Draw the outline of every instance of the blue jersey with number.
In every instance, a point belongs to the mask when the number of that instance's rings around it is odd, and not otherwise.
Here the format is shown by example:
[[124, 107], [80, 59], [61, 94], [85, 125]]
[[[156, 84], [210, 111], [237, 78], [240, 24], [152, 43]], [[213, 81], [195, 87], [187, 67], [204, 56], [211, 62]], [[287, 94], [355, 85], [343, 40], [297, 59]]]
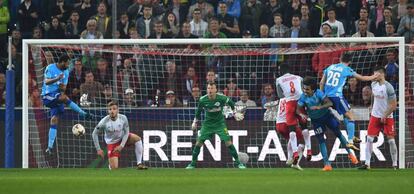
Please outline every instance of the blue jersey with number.
[[352, 77], [356, 74], [353, 70], [353, 69], [346, 65], [341, 63], [337, 64], [334, 64], [330, 66], [324, 70], [324, 75], [326, 79], [325, 85], [324, 88], [324, 93], [329, 97], [342, 97], [343, 95], [343, 87], [346, 83], [348, 77]]
[[308, 115], [311, 119], [317, 119], [322, 117], [326, 115], [329, 111], [327, 108], [318, 110], [311, 110], [310, 107], [317, 106], [321, 106], [319, 105], [323, 104], [323, 100], [327, 97], [326, 96], [321, 90], [317, 89], [312, 96], [308, 96], [303, 93], [302, 94], [297, 103], [298, 103], [299, 106], [306, 106], [306, 110]]
[[51, 64], [47, 66], [44, 73], [44, 79], [52, 79], [57, 77], [63, 73], [64, 75], [64, 77], [60, 80], [48, 85], [47, 86], [45, 82], [43, 82], [42, 91], [41, 95], [43, 96], [49, 94], [60, 93], [59, 89], [59, 85], [62, 84], [67, 85], [68, 81], [69, 74], [69, 70], [68, 69], [64, 70], [59, 69], [57, 66], [57, 64]]

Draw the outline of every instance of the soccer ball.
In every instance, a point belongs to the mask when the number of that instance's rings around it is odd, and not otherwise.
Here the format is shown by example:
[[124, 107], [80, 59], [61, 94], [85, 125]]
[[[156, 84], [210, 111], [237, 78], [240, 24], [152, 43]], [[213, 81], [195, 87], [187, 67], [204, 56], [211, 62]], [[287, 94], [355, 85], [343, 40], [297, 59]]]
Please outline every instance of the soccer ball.
[[243, 152], [239, 152], [238, 155], [239, 159], [242, 164], [247, 164], [247, 163], [249, 159], [249, 158], [248, 154]]
[[81, 136], [85, 134], [85, 129], [82, 125], [78, 123], [79, 124], [75, 124], [72, 129], [72, 133], [76, 136]]

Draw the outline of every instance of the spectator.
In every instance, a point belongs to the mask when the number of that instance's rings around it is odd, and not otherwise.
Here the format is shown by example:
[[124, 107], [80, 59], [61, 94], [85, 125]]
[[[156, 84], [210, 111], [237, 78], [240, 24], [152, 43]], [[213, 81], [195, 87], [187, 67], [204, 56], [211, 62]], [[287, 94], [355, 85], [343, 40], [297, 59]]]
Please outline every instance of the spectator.
[[247, 91], [245, 90], [241, 90], [240, 95], [240, 100], [235, 103], [236, 105], [240, 106], [255, 107], [257, 106], [255, 102], [254, 101], [249, 99], [249, 95]]
[[[359, 20], [358, 26], [359, 26], [358, 30], [359, 30], [358, 32], [352, 35], [352, 37], [375, 37], [374, 34], [368, 31], [367, 30], [367, 21], [365, 20]], [[350, 46], [352, 47], [360, 45], [371, 45], [371, 43], [351, 43]]]
[[104, 97], [104, 99], [103, 103], [107, 104], [108, 103], [111, 101], [113, 101], [113, 90], [111, 85], [107, 84], [105, 84], [103, 93]]
[[362, 7], [360, 10], [359, 15], [359, 19], [355, 21], [353, 26], [354, 30], [351, 31], [352, 33], [353, 34], [359, 31], [359, 21], [363, 20], [367, 21], [367, 27], [369, 32], [370, 30], [371, 25], [372, 27], [371, 23], [372, 23], [371, 19], [369, 19], [368, 14], [368, 9], [366, 7]]
[[[263, 13], [261, 19], [261, 23], [267, 24], [268, 26], [272, 26], [274, 23], [274, 18], [275, 14], [277, 14], [281, 15], [281, 18], [283, 15], [285, 10], [284, 1], [282, 0], [269, 0], [269, 2], [264, 5], [263, 8]], [[272, 16], [274, 17], [269, 17]]]
[[112, 76], [112, 72], [111, 68], [108, 67], [108, 63], [107, 63], [106, 59], [102, 58], [99, 58], [97, 61], [97, 67], [96, 76], [95, 80], [99, 82], [104, 85], [108, 84], [112, 84], [110, 83], [113, 77]]
[[128, 7], [127, 12], [128, 16], [131, 20], [132, 21], [137, 21], [137, 19], [143, 16], [143, 6], [144, 0], [134, 0], [134, 3]]
[[72, 71], [70, 73], [68, 82], [67, 87], [66, 93], [70, 98], [71, 99], [77, 102], [79, 102], [80, 96], [80, 88], [81, 84], [85, 82], [85, 72], [89, 71], [88, 70], [88, 69], [84, 67], [80, 58], [76, 58], [74, 63], [74, 67]]
[[214, 69], [209, 69], [206, 74], [206, 75], [205, 79], [206, 78], [205, 82], [202, 83], [202, 95], [207, 94], [207, 85], [209, 82], [213, 82], [217, 83], [217, 77], [216, 73]]
[[80, 21], [79, 19], [80, 26], [86, 26], [88, 21], [89, 21], [91, 17], [93, 17], [96, 13], [96, 8], [95, 6], [91, 4], [91, 0], [82, 0], [82, 3], [78, 5], [75, 9], [79, 14]]
[[309, 9], [309, 5], [307, 4], [302, 4], [301, 7], [301, 19], [300, 24], [301, 28], [308, 29], [309, 32], [311, 28], [310, 27], [310, 20]]
[[137, 70], [133, 67], [132, 59], [127, 58], [129, 59], [125, 59], [123, 63], [123, 69], [120, 70], [117, 75], [119, 93], [124, 93], [122, 92], [129, 88], [135, 91], [137, 91], [138, 88], [139, 90], [140, 82], [140, 77]]
[[360, 104], [364, 107], [370, 107], [371, 105], [371, 103], [372, 91], [370, 86], [365, 86], [364, 88], [363, 86], [362, 93], [362, 104]]
[[407, 5], [407, 15], [401, 18], [398, 28], [397, 32], [400, 36], [404, 36], [405, 38], [405, 42], [410, 44], [413, 39], [414, 33], [413, 34], [414, 28], [414, 4], [411, 4], [411, 3]]
[[179, 22], [177, 20], [176, 16], [173, 12], [169, 12], [164, 16], [163, 23], [163, 33], [167, 36], [165, 37], [173, 38], [177, 37], [178, 34], [180, 30]]
[[49, 39], [63, 39], [65, 36], [65, 32], [63, 27], [62, 26], [62, 25], [57, 17], [53, 17], [51, 21], [50, 26], [46, 32], [46, 38]]
[[176, 95], [174, 91], [172, 90], [168, 90], [166, 93], [166, 97], [164, 105], [169, 108], [174, 107], [182, 107], [183, 105], [178, 99], [177, 97], [176, 99]]
[[196, 3], [189, 7], [189, 12], [187, 16], [188, 21], [192, 20], [194, 16], [193, 12], [197, 9], [201, 10], [200, 11], [200, 18], [205, 21], [208, 21], [210, 18], [211, 17], [215, 15], [214, 7], [210, 4], [205, 2], [205, 0], [197, 0]]
[[384, 22], [384, 10], [385, 6], [384, 4], [384, 0], [376, 0], [376, 7], [372, 7], [370, 10], [369, 14], [369, 18], [372, 22], [371, 24], [370, 31], [374, 33], [376, 35], [378, 34], [379, 26], [379, 25], [383, 20]]
[[194, 86], [192, 89], [191, 97], [187, 99], [184, 99], [183, 101], [183, 105], [184, 103], [185, 105], [184, 100], [187, 100], [188, 107], [197, 107], [199, 100], [201, 96], [201, 92], [199, 87], [198, 86]]
[[151, 39], [163, 39], [172, 38], [168, 36], [169, 35], [163, 32], [163, 22], [161, 21], [156, 21], [154, 25], [154, 29], [152, 33], [148, 38]]
[[5, 102], [6, 86], [6, 79], [5, 74], [0, 72], [0, 107], [4, 107], [5, 106]]
[[41, 28], [37, 26], [33, 28], [32, 35], [32, 39], [42, 39], [43, 37], [43, 32]]
[[161, 93], [166, 94], [166, 92], [170, 90], [175, 91], [175, 95], [180, 96], [181, 96], [182, 91], [181, 87], [181, 83], [182, 79], [181, 80], [181, 75], [178, 71], [177, 73], [177, 67], [175, 61], [171, 60], [170, 60], [168, 61], [167, 61], [165, 66], [166, 70], [166, 74], [164, 78], [160, 81], [160, 85], [159, 87], [161, 91]]
[[100, 102], [99, 99], [104, 89], [102, 84], [96, 81], [94, 81], [94, 76], [92, 72], [91, 71], [87, 71], [86, 73], [85, 71], [85, 82], [80, 85], [80, 96], [84, 95], [82, 94], [87, 94], [88, 96], [88, 101], [92, 103], [92, 105], [95, 105]]
[[398, 69], [399, 67], [396, 60], [397, 56], [397, 52], [396, 51], [391, 49], [386, 52], [387, 65], [386, 63], [385, 67], [386, 73], [385, 71], [386, 80], [393, 86], [397, 93], [399, 73]]
[[[310, 25], [309, 23], [310, 29], [310, 33], [312, 37], [318, 37], [319, 35], [320, 27], [323, 22], [327, 19], [326, 14], [326, 10], [327, 10], [329, 6], [325, 1], [326, 0], [318, 0], [311, 9], [310, 12]], [[288, 21], [289, 20], [285, 21], [288, 22]]]
[[408, 0], [400, 0], [398, 1], [399, 3], [393, 6], [392, 9], [392, 13], [393, 17], [397, 19], [397, 20], [401, 20], [403, 17], [407, 15], [407, 9], [408, 11], [407, 4]]
[[[85, 65], [85, 63], [89, 64], [92, 68], [96, 68], [96, 62], [95, 64], [96, 58], [100, 57], [100, 52], [96, 52], [94, 49], [102, 48], [102, 45], [86, 45], [82, 47], [83, 62]], [[96, 30], [97, 24], [96, 20], [94, 19], [89, 19], [86, 25], [86, 29], [81, 33], [80, 38], [83, 39], [103, 39], [103, 37], [102, 33]]]
[[[223, 0], [227, 5], [228, 10], [227, 13], [228, 14], [233, 17], [237, 18], [237, 20], [239, 19], [241, 12], [241, 5], [240, 0]], [[217, 14], [221, 14], [220, 10], [218, 8], [217, 13]]]
[[187, 69], [185, 76], [184, 74], [183, 85], [184, 90], [183, 93], [183, 99], [186, 98], [188, 98], [192, 96], [193, 88], [199, 86], [199, 82], [198, 77], [196, 74], [196, 72], [194, 66], [189, 66]]
[[23, 81], [22, 76], [23, 71], [22, 68], [22, 54], [17, 52], [16, 48], [12, 43], [11, 48], [11, 52], [12, 68], [15, 72], [16, 95], [14, 96], [16, 97], [15, 104], [17, 106], [21, 106], [22, 102], [22, 79]]
[[[172, 2], [170, 6], [169, 7], [169, 11], [173, 13], [176, 17], [176, 20], [180, 27], [184, 22], [185, 22], [187, 17], [188, 11], [187, 6], [184, 4], [180, 3], [180, 0], [172, 0]], [[188, 21], [190, 21], [189, 19]]]
[[93, 18], [97, 21], [97, 26], [96, 30], [102, 33], [105, 39], [106, 38], [111, 38], [112, 36], [112, 26], [111, 17], [107, 15], [107, 6], [104, 2], [100, 2], [97, 9], [98, 11], [97, 16], [96, 14]]
[[70, 18], [66, 26], [66, 38], [71, 39], [78, 39], [80, 38], [80, 34], [84, 29], [85, 28], [83, 24], [82, 26], [79, 20], [80, 18], [79, 12], [77, 11], [72, 11]]
[[29, 38], [33, 35], [31, 34], [33, 29], [38, 23], [39, 12], [37, 7], [32, 3], [32, 0], [25, 0], [19, 5], [18, 9], [18, 13], [17, 20], [19, 25], [19, 29], [22, 34], [23, 39], [24, 38]]
[[223, 91], [224, 95], [228, 96], [228, 97], [232, 98], [233, 101], [237, 101], [240, 96], [240, 93], [241, 91], [238, 87], [233, 78], [230, 78], [228, 81], [226, 86], [224, 90]]
[[350, 77], [348, 80], [348, 84], [344, 87], [344, 96], [346, 100], [347, 98], [348, 103], [353, 106], [358, 106], [362, 104], [361, 98], [359, 97], [360, 95], [361, 90], [358, 84], [358, 80], [354, 77]]
[[120, 20], [117, 23], [117, 30], [118, 30], [120, 34], [120, 38], [123, 39], [130, 39], [129, 32], [130, 29], [135, 27], [133, 22], [130, 22], [129, 17], [127, 13], [122, 13], [121, 16]]
[[22, 52], [22, 39], [20, 31], [17, 29], [13, 29], [11, 34], [12, 38], [12, 43], [16, 48], [17, 52], [20, 53]]
[[260, 27], [259, 38], [269, 38], [269, 28], [266, 24], [262, 24]]
[[131, 108], [136, 107], [140, 106], [139, 105], [136, 100], [135, 98], [135, 94], [133, 89], [129, 88], [125, 90], [123, 101], [123, 106]]
[[246, 0], [244, 5], [242, 7], [239, 26], [242, 31], [249, 30], [252, 34], [254, 36], [258, 36], [259, 34], [260, 18], [261, 20], [263, 10], [262, 9], [262, 4], [256, 0]]
[[7, 50], [6, 52], [7, 47], [4, 46], [2, 46], [7, 44], [8, 38], [7, 40], [8, 34], [8, 28], [7, 26], [10, 20], [10, 16], [9, 11], [7, 5], [5, 5], [3, 4], [3, 0], [0, 0], [0, 45], [2, 45], [0, 48], [0, 58], [6, 58], [7, 56]]
[[192, 11], [193, 17], [193, 18], [190, 23], [191, 29], [191, 33], [196, 36], [199, 37], [204, 37], [204, 35], [207, 31], [208, 27], [208, 23], [204, 21], [201, 17], [201, 10], [197, 8], [198, 9], [194, 9], [193, 13]]
[[383, 13], [383, 15], [384, 19], [379, 23], [375, 33], [374, 34], [376, 37], [387, 36], [386, 29], [386, 24], [390, 24], [393, 25], [393, 29], [394, 29], [393, 33], [395, 33], [395, 30], [398, 26], [398, 22], [393, 18], [391, 8], [387, 7], [385, 7]]
[[273, 17], [274, 24], [270, 29], [270, 36], [274, 38], [283, 38], [285, 34], [285, 33], [290, 29], [283, 24], [282, 25], [283, 20], [282, 15], [280, 13], [276, 13]]
[[[335, 9], [331, 8], [332, 9], [328, 9], [327, 13], [328, 17], [328, 20], [323, 23], [327, 23], [331, 26], [332, 30], [332, 33], [333, 37], [341, 37], [345, 35], [345, 30], [342, 22], [336, 20], [336, 14]], [[322, 36], [323, 36], [322, 29], [321, 27], [320, 30], [319, 35]]]
[[56, 17], [57, 18], [61, 21], [67, 21], [69, 18], [70, 14], [72, 10], [72, 5], [68, 5], [64, 0], [56, 0], [56, 2], [55, 4], [51, 3], [49, 6], [49, 9], [51, 12], [50, 18]]
[[385, 26], [385, 34], [386, 32], [385, 36], [388, 37], [395, 37], [399, 35], [396, 33], [394, 25], [391, 23], [386, 23]]
[[[182, 24], [182, 26], [181, 31], [178, 36], [177, 38], [198, 38], [198, 36], [192, 34], [191, 31], [191, 26], [190, 22], [187, 21]], [[190, 47], [193, 45], [188, 45], [188, 47]]]
[[146, 3], [143, 7], [143, 17], [139, 17], [136, 21], [136, 28], [141, 38], [148, 38], [151, 34], [151, 32], [154, 27], [155, 20], [152, 17], [152, 11], [153, 9], [151, 5], [147, 4]]
[[28, 105], [28, 106], [32, 108], [42, 108], [43, 106], [43, 105], [40, 95], [39, 89], [35, 88], [31, 91], [29, 98]]
[[227, 38], [225, 34], [219, 31], [220, 28], [218, 19], [216, 18], [211, 18], [209, 22], [209, 30], [206, 34], [205, 32], [204, 38]]
[[220, 24], [220, 31], [224, 33], [228, 38], [235, 38], [239, 37], [240, 33], [240, 29], [239, 28], [237, 19], [235, 17], [231, 16], [227, 13], [227, 5], [225, 2], [221, 1], [220, 3], [219, 1], [219, 6], [220, 14], [217, 15], [217, 19], [219, 20]]
[[276, 97], [274, 93], [274, 89], [271, 84], [267, 83], [268, 84], [264, 84], [262, 88], [262, 92], [261, 96], [260, 101], [261, 106], [264, 108], [264, 105], [269, 102], [277, 100], [276, 99]]
[[[292, 0], [288, 2], [285, 8], [284, 17], [284, 19], [288, 21], [288, 20], [292, 18], [293, 15], [300, 15], [301, 13], [301, 4], [300, 0]], [[290, 24], [287, 24], [287, 26], [291, 27]]]

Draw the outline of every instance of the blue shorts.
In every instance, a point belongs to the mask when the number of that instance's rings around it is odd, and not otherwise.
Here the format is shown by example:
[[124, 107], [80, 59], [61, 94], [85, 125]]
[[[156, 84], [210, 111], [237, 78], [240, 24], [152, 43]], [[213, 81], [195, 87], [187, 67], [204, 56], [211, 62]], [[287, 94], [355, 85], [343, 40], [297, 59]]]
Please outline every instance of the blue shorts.
[[333, 103], [333, 107], [340, 115], [344, 115], [346, 112], [350, 111], [350, 106], [347, 101], [344, 97], [329, 97], [329, 98], [332, 102]]
[[321, 134], [323, 135], [326, 130], [326, 126], [327, 127], [331, 130], [336, 134], [337, 134], [341, 133], [339, 127], [339, 123], [337, 119], [331, 114], [333, 113], [328, 112], [328, 113], [321, 117], [317, 119], [311, 119], [312, 124], [314, 129], [315, 135], [319, 135]]
[[60, 102], [59, 103], [59, 98], [61, 94], [62, 93], [50, 93], [43, 96], [42, 97], [43, 104], [51, 109], [50, 112], [51, 112], [51, 116], [58, 116], [63, 114], [64, 112], [64, 104]]

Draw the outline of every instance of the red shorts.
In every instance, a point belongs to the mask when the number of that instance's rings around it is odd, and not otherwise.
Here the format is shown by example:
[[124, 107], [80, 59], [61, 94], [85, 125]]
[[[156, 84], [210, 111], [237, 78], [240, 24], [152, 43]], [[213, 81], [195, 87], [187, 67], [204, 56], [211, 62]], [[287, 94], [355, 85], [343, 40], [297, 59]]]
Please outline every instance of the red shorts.
[[395, 136], [394, 119], [392, 118], [386, 118], [386, 119], [385, 123], [381, 123], [381, 118], [376, 118], [378, 117], [371, 116], [369, 121], [368, 130], [368, 135], [371, 136], [378, 136], [381, 129], [383, 129], [385, 135], [394, 137]]
[[[108, 158], [116, 157], [119, 158], [120, 156], [120, 152], [113, 152], [114, 149], [121, 144], [122, 141], [119, 141], [119, 142], [112, 144], [107, 144], [107, 152]], [[128, 138], [127, 142], [131, 136], [131, 132], [130, 134], [129, 132]], [[127, 144], [124, 146], [128, 146]]]
[[[286, 124], [289, 126], [296, 125], [298, 124], [298, 120], [301, 124], [306, 124], [307, 121], [302, 119], [299, 115], [296, 114], [297, 102], [297, 100], [291, 100], [286, 102]], [[303, 114], [304, 112], [304, 110], [302, 109], [300, 109]]]
[[[285, 123], [277, 123], [276, 126], [276, 131], [281, 134], [282, 134], [283, 137], [287, 140], [289, 140], [289, 135], [290, 131], [287, 124]], [[302, 132], [300, 128], [298, 127], [296, 127], [296, 136], [298, 140], [303, 140]]]

